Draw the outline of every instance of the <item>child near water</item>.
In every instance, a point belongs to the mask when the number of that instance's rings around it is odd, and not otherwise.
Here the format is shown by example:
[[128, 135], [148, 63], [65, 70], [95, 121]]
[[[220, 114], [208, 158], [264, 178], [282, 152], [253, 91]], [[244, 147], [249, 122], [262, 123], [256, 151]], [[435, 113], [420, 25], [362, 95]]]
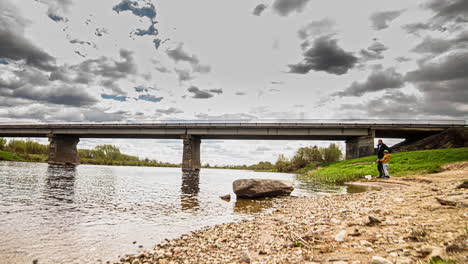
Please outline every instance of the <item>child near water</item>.
[[378, 161], [381, 161], [383, 165], [384, 175], [386, 175], [382, 178], [390, 178], [390, 176], [388, 170], [391, 157], [391, 155], [388, 150], [385, 150], [384, 153], [384, 157]]

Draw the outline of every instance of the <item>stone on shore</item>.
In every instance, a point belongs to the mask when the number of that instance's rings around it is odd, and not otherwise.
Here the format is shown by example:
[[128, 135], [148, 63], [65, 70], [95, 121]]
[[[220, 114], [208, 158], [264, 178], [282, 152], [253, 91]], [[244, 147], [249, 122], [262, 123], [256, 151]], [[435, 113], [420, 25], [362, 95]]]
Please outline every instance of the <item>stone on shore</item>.
[[373, 256], [372, 259], [372, 264], [392, 264], [392, 262], [384, 258], [377, 256]]
[[233, 189], [235, 194], [240, 198], [256, 198], [267, 197], [284, 196], [289, 195], [294, 190], [292, 182], [283, 180], [259, 179], [240, 179], [233, 182]]

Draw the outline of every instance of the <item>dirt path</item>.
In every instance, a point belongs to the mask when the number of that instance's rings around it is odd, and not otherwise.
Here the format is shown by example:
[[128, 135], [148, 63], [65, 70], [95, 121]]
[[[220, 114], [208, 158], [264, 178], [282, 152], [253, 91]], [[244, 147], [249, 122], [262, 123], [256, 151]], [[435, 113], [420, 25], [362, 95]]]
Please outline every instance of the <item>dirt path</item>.
[[378, 191], [353, 194], [299, 198], [290, 197], [274, 200], [274, 212], [255, 219], [220, 225], [194, 232], [163, 244], [157, 245], [153, 251], [125, 257], [120, 263], [307, 263], [422, 263], [435, 256], [455, 260], [459, 263], [468, 263], [468, 189], [457, 188], [464, 180], [468, 180], [468, 162], [448, 165], [442, 173], [392, 179], [373, 183], [385, 187]]

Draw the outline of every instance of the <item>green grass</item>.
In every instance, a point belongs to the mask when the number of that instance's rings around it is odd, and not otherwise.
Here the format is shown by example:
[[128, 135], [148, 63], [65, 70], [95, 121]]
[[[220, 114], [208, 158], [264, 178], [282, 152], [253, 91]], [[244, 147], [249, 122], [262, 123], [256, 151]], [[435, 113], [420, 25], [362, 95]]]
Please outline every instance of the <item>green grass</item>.
[[12, 153], [1, 151], [0, 152], [0, 162], [1, 160], [12, 161], [25, 161], [24, 159]]
[[[445, 164], [463, 161], [468, 161], [468, 148], [441, 149], [396, 153], [392, 154], [389, 171], [391, 176], [402, 176], [414, 174], [434, 173], [442, 171], [441, 166]], [[325, 182], [342, 182], [355, 180], [366, 175], [371, 175], [375, 177], [378, 173], [376, 166], [376, 156], [372, 156], [362, 158], [336, 162], [331, 164], [321, 165], [321, 168], [304, 173], [303, 176], [306, 180], [313, 180]]]

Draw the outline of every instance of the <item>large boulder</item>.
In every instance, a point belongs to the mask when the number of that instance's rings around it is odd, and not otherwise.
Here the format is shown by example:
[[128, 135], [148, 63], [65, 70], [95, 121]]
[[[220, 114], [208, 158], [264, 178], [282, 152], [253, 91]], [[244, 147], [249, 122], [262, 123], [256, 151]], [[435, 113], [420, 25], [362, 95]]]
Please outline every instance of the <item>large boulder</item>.
[[233, 182], [233, 190], [237, 197], [242, 198], [250, 198], [271, 197], [288, 195], [294, 190], [292, 182], [284, 180], [260, 179], [240, 179]]

